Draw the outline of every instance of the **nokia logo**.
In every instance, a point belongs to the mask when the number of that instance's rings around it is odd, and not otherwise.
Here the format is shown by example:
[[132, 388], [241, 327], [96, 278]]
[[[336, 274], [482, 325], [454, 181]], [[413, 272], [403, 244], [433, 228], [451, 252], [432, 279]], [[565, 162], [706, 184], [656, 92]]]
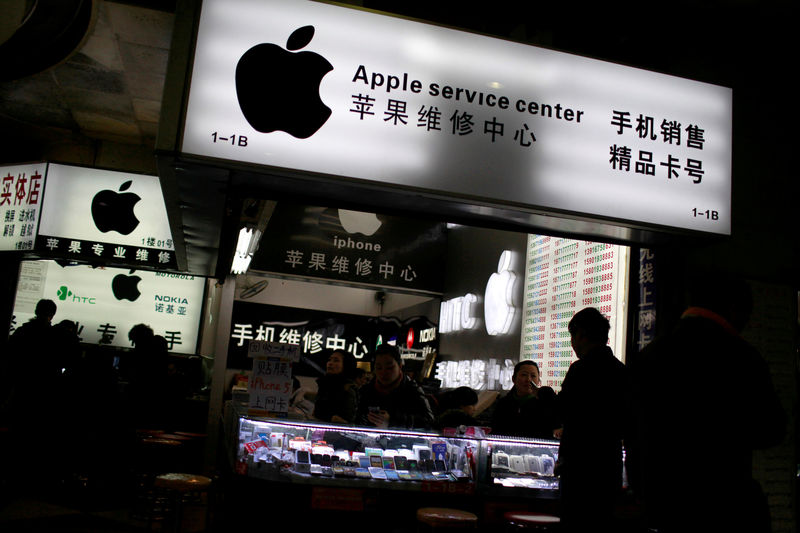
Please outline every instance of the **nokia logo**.
[[155, 295], [154, 297], [155, 301], [160, 302], [177, 304], [184, 305], [188, 305], [188, 299], [181, 297], [172, 296], [164, 295]]

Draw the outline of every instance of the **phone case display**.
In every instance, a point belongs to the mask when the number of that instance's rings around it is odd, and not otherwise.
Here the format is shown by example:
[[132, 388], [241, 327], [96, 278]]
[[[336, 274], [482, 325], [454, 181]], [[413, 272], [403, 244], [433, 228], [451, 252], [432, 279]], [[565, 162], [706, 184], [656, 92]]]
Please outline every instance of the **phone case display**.
[[474, 439], [444, 437], [438, 434], [409, 431], [384, 430], [378, 429], [239, 417], [238, 446], [235, 458], [237, 472], [250, 476], [274, 479], [289, 476], [296, 478], [343, 478], [399, 482], [431, 481], [474, 482], [480, 443]]
[[481, 441], [482, 448], [481, 452], [485, 462], [487, 471], [487, 481], [492, 484], [507, 487], [511, 487], [550, 490], [555, 491], [559, 486], [558, 478], [554, 474], [555, 465], [558, 458], [558, 441], [532, 439], [488, 438]]

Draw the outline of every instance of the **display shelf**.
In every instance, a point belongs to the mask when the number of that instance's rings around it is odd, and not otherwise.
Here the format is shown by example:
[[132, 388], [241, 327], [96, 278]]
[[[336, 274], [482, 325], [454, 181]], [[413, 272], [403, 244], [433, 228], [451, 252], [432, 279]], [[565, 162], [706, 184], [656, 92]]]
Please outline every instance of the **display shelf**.
[[229, 430], [230, 456], [235, 472], [248, 477], [306, 485], [318, 485], [334, 487], [385, 488], [393, 490], [463, 493], [510, 493], [547, 498], [557, 498], [559, 483], [554, 471], [558, 455], [558, 441], [502, 437], [447, 435], [431, 431], [374, 428], [285, 419], [263, 418], [244, 415], [237, 409], [229, 409], [226, 414]]

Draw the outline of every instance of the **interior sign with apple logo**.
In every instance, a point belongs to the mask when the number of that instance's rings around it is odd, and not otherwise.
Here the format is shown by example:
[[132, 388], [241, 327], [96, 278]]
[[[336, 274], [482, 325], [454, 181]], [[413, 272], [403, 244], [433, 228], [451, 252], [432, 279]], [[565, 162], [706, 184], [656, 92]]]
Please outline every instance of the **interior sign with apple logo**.
[[316, 278], [440, 293], [442, 289], [445, 234], [445, 225], [441, 223], [393, 217], [351, 210], [278, 202], [263, 235], [259, 247], [250, 264], [250, 270], [283, 274], [306, 278]]
[[172, 238], [158, 177], [52, 164], [48, 164], [47, 179], [40, 228], [34, 248], [43, 255], [106, 264], [115, 264], [141, 268], [170, 270], [177, 268]]
[[510, 269], [513, 262], [513, 252], [505, 249], [500, 255], [496, 272], [492, 273], [488, 278], [482, 300], [474, 294], [470, 293], [441, 302], [439, 332], [443, 334], [476, 328], [480, 322], [479, 317], [475, 314], [480, 312], [479, 308], [482, 301], [484, 323], [487, 334], [491, 336], [504, 335], [508, 334], [518, 310], [514, 304], [514, 292], [517, 275]]
[[189, 154], [227, 160], [448, 195], [459, 199], [484, 198], [498, 203], [717, 233], [730, 233], [732, 90], [726, 88], [531, 46], [327, 3], [280, 0], [204, 0], [200, 17], [180, 151]]

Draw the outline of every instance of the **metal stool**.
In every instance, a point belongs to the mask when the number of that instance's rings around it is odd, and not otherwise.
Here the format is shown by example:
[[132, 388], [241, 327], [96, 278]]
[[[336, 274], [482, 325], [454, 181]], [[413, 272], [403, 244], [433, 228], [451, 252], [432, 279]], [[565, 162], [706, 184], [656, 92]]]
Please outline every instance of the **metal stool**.
[[556, 516], [540, 513], [521, 511], [511, 511], [503, 514], [507, 531], [527, 530], [534, 531], [558, 531], [560, 528], [560, 518]]
[[478, 517], [474, 514], [469, 512], [456, 509], [446, 508], [427, 507], [418, 509], [416, 514], [418, 525], [424, 525], [430, 531], [436, 531], [440, 529], [477, 529], [478, 521]]
[[[186, 507], [190, 505], [205, 509], [202, 528], [196, 529], [191, 527], [191, 531], [204, 531], [208, 529], [210, 513], [210, 492], [212, 485], [212, 479], [204, 476], [184, 473], [168, 473], [156, 476], [153, 482], [153, 491], [162, 496], [161, 498], [156, 497], [154, 501], [159, 501], [167, 505], [172, 514], [173, 532], [182, 531], [184, 526], [184, 518]], [[150, 531], [153, 521], [157, 517], [155, 511], [148, 516], [147, 526]], [[206, 501], [202, 501], [205, 496]]]

